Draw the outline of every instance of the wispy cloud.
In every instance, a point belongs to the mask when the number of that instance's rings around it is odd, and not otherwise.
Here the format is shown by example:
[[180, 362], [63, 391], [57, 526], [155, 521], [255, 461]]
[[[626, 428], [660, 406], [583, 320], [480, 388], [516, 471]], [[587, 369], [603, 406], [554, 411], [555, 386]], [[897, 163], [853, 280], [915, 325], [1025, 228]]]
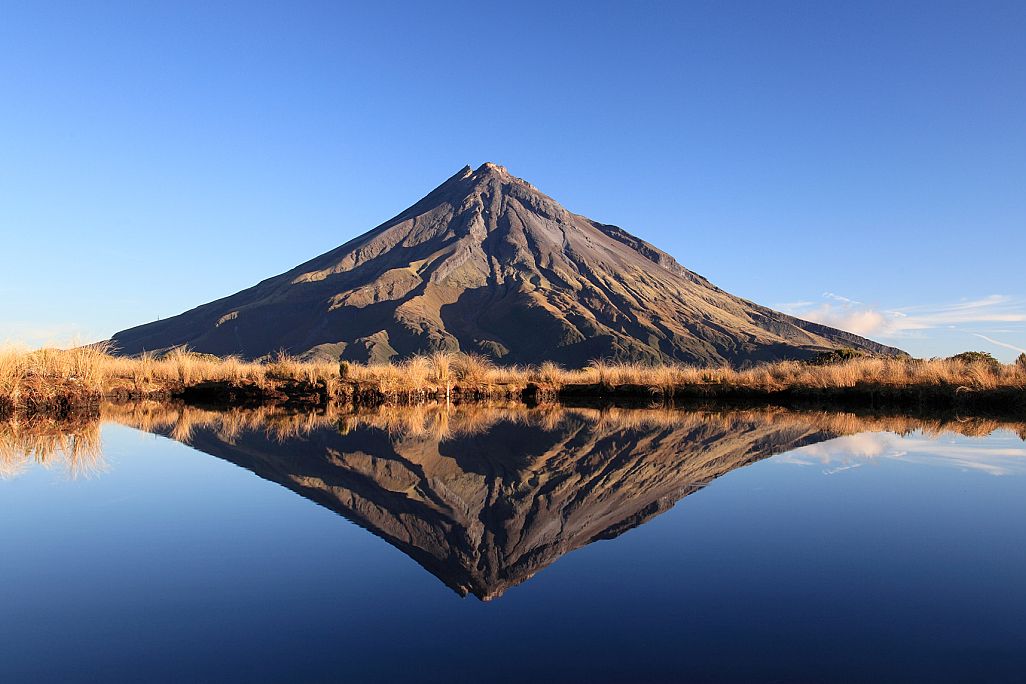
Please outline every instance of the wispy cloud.
[[961, 470], [975, 471], [997, 476], [1026, 475], [1026, 447], [1010, 433], [998, 433], [986, 439], [933, 439], [918, 435], [904, 437], [891, 433], [861, 433], [803, 447], [774, 458], [775, 462], [823, 468], [823, 474], [834, 475], [865, 464], [894, 461], [926, 466], [957, 468]]
[[1026, 322], [1026, 302], [1004, 295], [993, 295], [973, 300], [963, 300], [955, 303], [936, 306], [919, 306], [893, 310], [894, 318], [893, 325], [896, 330], [916, 330], [959, 325], [989, 323], [1019, 323]]
[[0, 344], [22, 345], [31, 347], [50, 346], [66, 347], [94, 341], [103, 338], [93, 332], [85, 330], [76, 324], [45, 325], [17, 321], [0, 323]]
[[985, 335], [978, 333], [974, 333], [975, 336], [984, 340], [992, 344], [1018, 352], [1026, 354], [1026, 348], [1019, 347], [1015, 345], [1000, 341]]
[[854, 299], [831, 292], [824, 292], [820, 302], [796, 302], [780, 306], [781, 310], [804, 319], [820, 323], [869, 337], [898, 339], [923, 336], [929, 331], [957, 331], [980, 338], [995, 346], [1021, 352], [1022, 348], [1015, 344], [996, 339], [980, 332], [981, 326], [1000, 324], [1007, 334], [1026, 335], [1026, 300], [1005, 295], [995, 295], [940, 304], [910, 306], [890, 309], [869, 305]]
[[848, 305], [862, 306], [861, 302], [837, 294], [832, 292], [824, 292], [822, 297], [829, 299]]

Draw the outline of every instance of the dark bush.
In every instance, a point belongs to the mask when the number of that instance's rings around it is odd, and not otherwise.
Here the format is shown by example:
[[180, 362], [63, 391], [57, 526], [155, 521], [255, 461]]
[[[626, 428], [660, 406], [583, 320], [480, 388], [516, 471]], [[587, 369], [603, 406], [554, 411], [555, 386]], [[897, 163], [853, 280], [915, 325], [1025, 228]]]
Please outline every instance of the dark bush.
[[818, 353], [810, 362], [814, 365], [829, 365], [846, 362], [856, 359], [868, 357], [867, 353], [851, 348], [841, 348]]
[[1002, 365], [992, 354], [986, 352], [972, 351], [968, 351], [956, 355], [950, 358], [950, 360], [959, 362], [967, 365], [976, 364], [981, 364], [996, 372], [1000, 370]]

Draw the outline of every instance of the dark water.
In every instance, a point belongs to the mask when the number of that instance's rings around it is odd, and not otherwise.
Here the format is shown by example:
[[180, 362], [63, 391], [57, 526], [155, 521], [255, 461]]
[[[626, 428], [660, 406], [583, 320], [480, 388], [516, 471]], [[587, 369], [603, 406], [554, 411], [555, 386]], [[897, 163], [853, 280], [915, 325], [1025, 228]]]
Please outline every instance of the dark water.
[[921, 421], [773, 411], [725, 412], [457, 409], [318, 416], [113, 408], [100, 424], [4, 426], [0, 437], [0, 681], [583, 681], [1026, 681], [1026, 455], [1021, 424]]

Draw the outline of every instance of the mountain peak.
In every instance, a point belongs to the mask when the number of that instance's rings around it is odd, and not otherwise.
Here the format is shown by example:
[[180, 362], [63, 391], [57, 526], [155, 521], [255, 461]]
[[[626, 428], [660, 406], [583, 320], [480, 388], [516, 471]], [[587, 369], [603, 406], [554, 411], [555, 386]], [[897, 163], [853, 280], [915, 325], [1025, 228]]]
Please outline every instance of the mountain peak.
[[485, 162], [477, 168], [474, 175], [483, 175], [488, 174], [493, 175], [506, 176], [510, 175], [506, 167], [490, 162]]
[[554, 362], [579, 367], [598, 357], [650, 363], [672, 360], [704, 365], [809, 357], [821, 351], [850, 346], [879, 354], [899, 353], [858, 336], [799, 320], [728, 294], [682, 266], [669, 255], [623, 229], [574, 214], [500, 165], [488, 162], [473, 170], [468, 165], [411, 207], [372, 230], [289, 271], [243, 291], [176, 316], [115, 334], [113, 344], [127, 354], [187, 345], [199, 352], [259, 358], [283, 349], [300, 356], [361, 361], [395, 360], [434, 350], [472, 351], [508, 363]]

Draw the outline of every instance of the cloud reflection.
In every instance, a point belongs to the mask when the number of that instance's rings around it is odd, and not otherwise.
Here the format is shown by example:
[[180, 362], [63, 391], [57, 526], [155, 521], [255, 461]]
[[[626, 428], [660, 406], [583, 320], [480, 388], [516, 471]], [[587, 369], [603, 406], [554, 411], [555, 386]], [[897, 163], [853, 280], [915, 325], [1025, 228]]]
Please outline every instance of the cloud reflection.
[[966, 471], [977, 471], [997, 476], [1026, 475], [1026, 446], [1010, 431], [998, 431], [988, 440], [970, 440], [958, 437], [929, 438], [919, 433], [903, 436], [887, 432], [869, 432], [846, 436], [800, 448], [775, 458], [776, 462], [806, 466], [821, 466], [825, 474], [835, 474], [870, 463], [889, 460], [934, 467], [951, 467]]

